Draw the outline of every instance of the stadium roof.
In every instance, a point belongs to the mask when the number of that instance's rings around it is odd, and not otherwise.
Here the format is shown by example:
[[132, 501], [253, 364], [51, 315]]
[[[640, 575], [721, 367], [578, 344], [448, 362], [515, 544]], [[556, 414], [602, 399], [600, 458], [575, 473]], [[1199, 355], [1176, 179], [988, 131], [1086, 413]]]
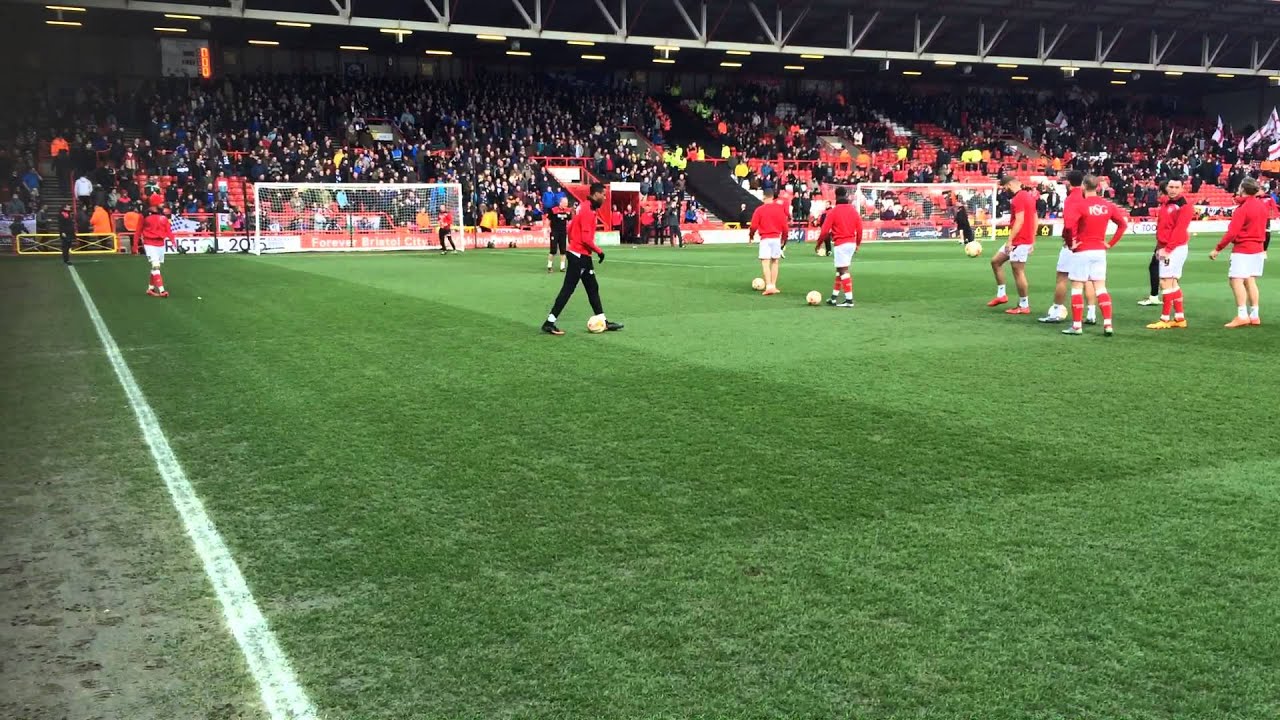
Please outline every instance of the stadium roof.
[[[75, 6], [145, 13], [181, 14], [252, 21], [284, 21], [376, 31], [398, 30], [463, 36], [500, 35], [511, 41], [530, 39], [798, 56], [849, 57], [876, 60], [1112, 69], [1122, 71], [1280, 76], [1280, 2], [1269, 0], [1169, 0], [1160, 4], [1138, 0], [967, 0], [942, 4], [932, 0], [873, 0], [855, 3], [844, 0], [223, 0], [214, 2], [113, 0], [71, 0]], [[43, 5], [46, 0], [22, 0]]]

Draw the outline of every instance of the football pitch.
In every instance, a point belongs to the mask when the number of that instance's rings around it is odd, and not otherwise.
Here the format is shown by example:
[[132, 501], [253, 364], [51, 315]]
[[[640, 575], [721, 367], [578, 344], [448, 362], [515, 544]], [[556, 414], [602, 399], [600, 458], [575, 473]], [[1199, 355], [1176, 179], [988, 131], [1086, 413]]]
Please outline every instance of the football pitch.
[[[1148, 332], [1160, 308], [1142, 308], [1150, 241], [1126, 238], [1109, 261], [1117, 336], [1067, 337], [1034, 319], [1048, 307], [1057, 244], [1044, 241], [1029, 265], [1034, 316], [1015, 317], [984, 307], [994, 288], [986, 260], [965, 258], [957, 244], [865, 245], [854, 262], [856, 309], [805, 306], [806, 291], [830, 292], [831, 262], [792, 245], [774, 298], [750, 291], [759, 270], [754, 247], [612, 248], [598, 272], [607, 315], [626, 330], [591, 336], [581, 289], [561, 319], [564, 338], [538, 333], [563, 276], [546, 274], [544, 253], [508, 250], [439, 255], [171, 256], [164, 269], [171, 299], [144, 297], [145, 262], [137, 258], [82, 259], [74, 266], [319, 716], [336, 720], [434, 718], [1275, 718], [1280, 712], [1280, 311], [1280, 279], [1263, 278], [1263, 327], [1222, 329], [1234, 313], [1223, 259], [1208, 261], [1211, 238], [1198, 237], [1183, 282], [1190, 329]], [[125, 619], [95, 631], [121, 633], [94, 677], [134, 688], [121, 717], [267, 717], [69, 272], [54, 259], [0, 260], [5, 306], [3, 492], [6, 591], [60, 549], [78, 573], [77, 550], [124, 568], [115, 585]], [[50, 673], [31, 649], [9, 668]], [[164, 682], [150, 682], [143, 662], [160, 655]], [[53, 634], [80, 626], [58, 608]], [[28, 648], [19, 630], [11, 627], [7, 648]]]

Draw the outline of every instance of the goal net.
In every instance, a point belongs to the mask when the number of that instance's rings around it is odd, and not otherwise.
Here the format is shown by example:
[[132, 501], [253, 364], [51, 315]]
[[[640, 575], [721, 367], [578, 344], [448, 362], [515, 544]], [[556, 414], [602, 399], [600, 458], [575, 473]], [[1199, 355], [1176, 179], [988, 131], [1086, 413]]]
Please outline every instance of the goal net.
[[437, 250], [441, 248], [440, 233], [444, 219], [451, 222], [453, 244], [463, 250], [461, 186], [455, 183], [410, 184], [344, 183], [258, 183], [253, 186], [253, 206], [250, 214], [251, 252], [264, 253], [331, 251]]
[[948, 184], [863, 183], [856, 185], [823, 185], [822, 200], [834, 204], [835, 190], [841, 186], [847, 189], [864, 222], [864, 234], [867, 239], [889, 241], [962, 240], [955, 219], [961, 206], [966, 210], [976, 238], [990, 238], [994, 233], [998, 185], [972, 183]]

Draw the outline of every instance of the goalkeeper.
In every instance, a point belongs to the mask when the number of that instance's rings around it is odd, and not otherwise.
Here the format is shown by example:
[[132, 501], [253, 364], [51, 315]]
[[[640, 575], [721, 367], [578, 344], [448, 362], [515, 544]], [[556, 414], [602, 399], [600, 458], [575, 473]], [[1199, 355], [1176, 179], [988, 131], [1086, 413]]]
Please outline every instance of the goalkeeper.
[[[568, 228], [568, 269], [561, 288], [549, 315], [541, 327], [543, 332], [553, 335], [564, 335], [564, 331], [557, 326], [557, 319], [568, 303], [580, 282], [584, 287], [594, 314], [603, 316], [604, 312], [591, 255], [595, 254], [601, 264], [605, 259], [605, 253], [594, 241], [598, 219], [598, 212], [604, 201], [604, 186], [597, 182], [590, 185], [590, 207], [581, 206]], [[606, 321], [606, 330], [617, 331], [623, 328], [622, 324]]]

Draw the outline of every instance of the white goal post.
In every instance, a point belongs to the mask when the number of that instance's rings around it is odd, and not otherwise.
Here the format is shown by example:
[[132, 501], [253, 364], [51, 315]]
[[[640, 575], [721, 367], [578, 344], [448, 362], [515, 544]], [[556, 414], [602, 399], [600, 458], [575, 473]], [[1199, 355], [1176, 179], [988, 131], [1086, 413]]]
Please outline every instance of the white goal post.
[[252, 236], [250, 251], [255, 253], [414, 250], [441, 250], [442, 220], [451, 222], [453, 243], [462, 251], [464, 244], [461, 186], [456, 183], [393, 184], [385, 183], [255, 183], [253, 187], [253, 206], [248, 214], [249, 230]]
[[995, 221], [999, 188], [996, 183], [926, 183], [862, 183], [857, 185], [824, 185], [822, 196], [825, 201], [834, 202], [835, 189], [842, 187], [847, 189], [864, 222], [864, 235], [871, 240], [904, 241], [947, 240], [957, 242], [962, 239], [956, 223], [957, 210], [965, 208], [976, 239], [990, 238], [996, 234]]

